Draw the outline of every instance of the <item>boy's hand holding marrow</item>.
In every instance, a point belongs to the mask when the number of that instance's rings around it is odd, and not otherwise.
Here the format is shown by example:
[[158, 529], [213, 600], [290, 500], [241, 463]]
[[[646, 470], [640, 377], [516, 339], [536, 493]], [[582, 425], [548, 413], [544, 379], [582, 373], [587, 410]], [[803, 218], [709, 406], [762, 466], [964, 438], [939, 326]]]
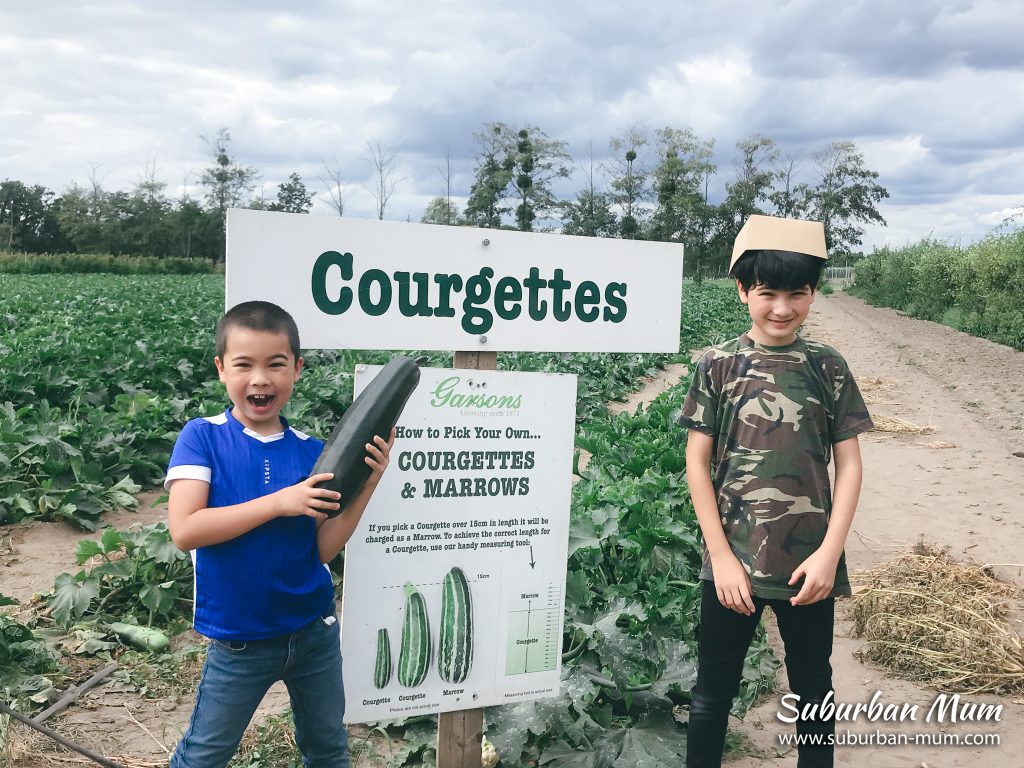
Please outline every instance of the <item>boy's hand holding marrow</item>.
[[381, 436], [375, 435], [372, 443], [366, 443], [367, 456], [365, 460], [367, 465], [371, 467], [371, 473], [365, 485], [371, 489], [375, 488], [389, 464], [389, 458], [396, 436], [396, 430], [392, 429], [389, 439], [385, 441]]
[[278, 516], [298, 516], [305, 515], [321, 521], [327, 518], [326, 510], [336, 510], [340, 508], [338, 501], [342, 495], [338, 492], [322, 488], [316, 488], [316, 484], [333, 478], [333, 473], [317, 473], [294, 485], [282, 489], [272, 494], [274, 501], [274, 508]]
[[[280, 516], [294, 516], [307, 515], [320, 522], [328, 518], [327, 511], [335, 511], [341, 508], [339, 492], [315, 486], [320, 483], [331, 480], [335, 473], [327, 472], [313, 475], [294, 485], [283, 489], [275, 493], [275, 508]], [[366, 463], [371, 469], [371, 474], [364, 485], [364, 489], [373, 490], [379, 482], [382, 475], [389, 463], [389, 455], [395, 439], [395, 430], [393, 430], [388, 442], [379, 436], [374, 436], [374, 443], [366, 443], [367, 452]]]
[[[354, 498], [345, 500], [344, 513], [328, 519], [323, 514], [318, 522], [318, 534], [317, 539], [321, 562], [328, 562], [334, 558], [351, 537], [382, 475], [389, 463], [390, 454], [395, 438], [395, 430], [392, 430], [389, 441], [375, 435], [372, 443], [365, 443], [367, 455], [364, 460], [371, 469], [371, 473]], [[313, 477], [324, 477], [320, 475]]]

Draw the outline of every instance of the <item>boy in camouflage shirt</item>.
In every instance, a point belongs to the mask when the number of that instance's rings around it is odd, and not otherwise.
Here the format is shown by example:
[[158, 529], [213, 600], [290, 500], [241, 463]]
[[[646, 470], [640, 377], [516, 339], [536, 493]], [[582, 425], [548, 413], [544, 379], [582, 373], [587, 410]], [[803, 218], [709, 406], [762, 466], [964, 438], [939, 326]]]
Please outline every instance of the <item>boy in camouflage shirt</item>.
[[[788, 681], [801, 709], [820, 703], [832, 689], [831, 667], [834, 597], [851, 595], [843, 552], [859, 496], [862, 468], [857, 435], [873, 425], [847, 364], [834, 349], [796, 335], [811, 307], [826, 255], [822, 224], [752, 215], [736, 239], [730, 271], [753, 321], [748, 333], [708, 350], [700, 359], [679, 421], [688, 428], [686, 475], [704, 540], [703, 589], [699, 635], [699, 668], [689, 717], [687, 767], [720, 766], [729, 710], [740, 684], [744, 658], [765, 605], [773, 607], [785, 646]], [[799, 746], [799, 768], [833, 765], [834, 720], [798, 719], [797, 734], [821, 734], [824, 746]], [[835, 457], [835, 491], [831, 489], [827, 465]]]

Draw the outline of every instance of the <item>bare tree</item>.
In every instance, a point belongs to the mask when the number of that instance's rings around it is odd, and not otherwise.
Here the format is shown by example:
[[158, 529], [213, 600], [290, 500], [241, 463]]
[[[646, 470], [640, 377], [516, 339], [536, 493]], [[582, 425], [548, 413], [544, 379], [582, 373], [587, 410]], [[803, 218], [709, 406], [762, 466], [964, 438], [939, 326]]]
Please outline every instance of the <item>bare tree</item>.
[[87, 171], [87, 175], [89, 182], [89, 198], [91, 206], [94, 212], [98, 212], [103, 202], [104, 192], [102, 185], [109, 172], [105, 172], [100, 174], [99, 170], [104, 164], [90, 163]]
[[583, 188], [577, 193], [576, 200], [563, 202], [561, 206], [564, 217], [562, 230], [564, 234], [598, 237], [615, 237], [618, 233], [618, 220], [611, 207], [614, 203], [613, 195], [601, 189], [606, 185], [599, 184], [595, 172], [595, 162], [593, 140], [588, 142], [589, 161], [587, 166], [580, 162], [576, 165], [582, 173], [586, 182]]
[[318, 176], [318, 180], [325, 188], [329, 196], [328, 204], [336, 211], [339, 217], [343, 217], [345, 206], [344, 196], [351, 182], [344, 182], [341, 167], [336, 155], [334, 156], [332, 165], [328, 166], [325, 160], [320, 160], [325, 172], [326, 178]]
[[373, 188], [363, 186], [376, 199], [378, 219], [383, 220], [387, 205], [397, 186], [405, 178], [397, 176], [397, 156], [402, 147], [398, 146], [386, 146], [378, 139], [375, 143], [367, 142], [364, 158], [373, 167]]
[[179, 203], [183, 203], [190, 199], [188, 194], [189, 180], [193, 173], [190, 169], [184, 173], [182, 181], [182, 188]]
[[162, 199], [164, 190], [168, 184], [159, 180], [157, 176], [157, 165], [154, 157], [149, 157], [146, 161], [141, 174], [136, 180], [135, 185], [135, 189], [138, 195], [144, 199], [148, 204], [153, 204]]
[[209, 146], [212, 156], [212, 164], [201, 173], [201, 183], [206, 189], [206, 201], [208, 206], [223, 218], [228, 208], [241, 205], [244, 197], [255, 187], [258, 177], [257, 168], [240, 164], [229, 153], [231, 138], [227, 128], [220, 128], [214, 138], [200, 137]]
[[768, 196], [774, 207], [774, 215], [786, 218], [799, 218], [807, 213], [810, 203], [811, 190], [808, 184], [797, 180], [802, 159], [791, 153], [787, 152], [776, 155], [771, 162], [777, 184], [775, 190]]
[[450, 149], [446, 149], [444, 159], [445, 163], [443, 168], [439, 167], [437, 169], [445, 183], [445, 193], [444, 220], [442, 224], [451, 225], [456, 223], [457, 215], [457, 209], [453, 207], [452, 198], [452, 174]]
[[259, 174], [256, 168], [239, 163], [230, 153], [231, 136], [228, 129], [221, 127], [214, 138], [200, 137], [209, 147], [212, 157], [212, 164], [201, 173], [200, 182], [205, 189], [205, 196], [208, 209], [216, 215], [217, 225], [217, 241], [221, 244], [216, 263], [223, 262], [225, 251], [225, 237], [226, 215], [228, 208], [242, 205], [243, 199], [255, 186]]
[[890, 195], [877, 181], [879, 174], [866, 166], [864, 155], [852, 141], [835, 141], [811, 155], [819, 178], [811, 193], [811, 216], [824, 224], [827, 244], [831, 252], [848, 254], [863, 243], [864, 225], [872, 224], [885, 226], [887, 222], [875, 206]]
[[650, 144], [650, 140], [647, 128], [639, 125], [633, 125], [625, 129], [610, 140], [609, 146], [613, 154], [606, 167], [606, 171], [610, 177], [610, 184], [612, 199], [621, 209], [620, 231], [622, 238], [633, 239], [640, 235], [643, 213], [642, 204], [649, 195], [650, 172], [645, 166], [644, 148]]

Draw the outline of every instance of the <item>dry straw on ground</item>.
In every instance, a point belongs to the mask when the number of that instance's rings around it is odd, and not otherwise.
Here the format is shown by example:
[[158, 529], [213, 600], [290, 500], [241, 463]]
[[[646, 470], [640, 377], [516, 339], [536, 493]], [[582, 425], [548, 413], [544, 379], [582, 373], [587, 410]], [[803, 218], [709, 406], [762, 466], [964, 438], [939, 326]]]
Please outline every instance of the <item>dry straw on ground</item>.
[[934, 426], [919, 426], [898, 417], [882, 416], [873, 416], [873, 420], [874, 424], [873, 431], [900, 434], [928, 434], [935, 431]]
[[930, 441], [932, 442], [917, 443], [923, 447], [934, 449], [946, 449], [955, 448], [956, 444], [946, 441]]
[[857, 378], [858, 387], [866, 404], [871, 405], [900, 405], [900, 403], [890, 401], [892, 390], [896, 384], [894, 380], [877, 377], [866, 376]]
[[1024, 642], [1009, 626], [1007, 620], [1009, 601], [1020, 596], [1020, 588], [993, 578], [990, 568], [977, 562], [956, 562], [944, 551], [928, 544], [918, 544], [913, 551], [859, 575], [851, 611], [855, 634], [868, 640], [860, 655], [866, 660], [879, 664], [897, 676], [947, 692], [974, 693], [986, 692], [1007, 693], [1024, 691]]

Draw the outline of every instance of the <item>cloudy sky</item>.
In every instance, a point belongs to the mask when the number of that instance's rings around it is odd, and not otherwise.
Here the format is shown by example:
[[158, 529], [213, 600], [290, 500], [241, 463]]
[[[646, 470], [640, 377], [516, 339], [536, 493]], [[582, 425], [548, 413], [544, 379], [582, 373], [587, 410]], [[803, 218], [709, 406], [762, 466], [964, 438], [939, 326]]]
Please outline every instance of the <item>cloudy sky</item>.
[[[108, 189], [129, 189], [152, 166], [171, 194], [200, 194], [198, 179], [210, 156], [203, 138], [227, 126], [237, 160], [256, 167], [268, 198], [293, 170], [324, 197], [324, 163], [339, 169], [350, 184], [345, 194], [346, 216], [373, 217], [367, 142], [400, 148], [400, 181], [385, 217], [418, 220], [426, 203], [445, 188], [440, 168], [450, 153], [455, 194], [464, 199], [470, 187], [477, 144], [472, 136], [488, 121], [538, 125], [549, 137], [564, 140], [575, 160], [607, 157], [609, 138], [632, 125], [686, 127], [715, 143], [717, 169], [712, 199], [732, 177], [736, 141], [757, 132], [773, 138], [784, 151], [803, 157], [835, 140], [854, 140], [891, 196], [880, 208], [890, 226], [869, 228], [865, 245], [900, 244], [928, 235], [968, 242], [984, 235], [1024, 206], [1024, 16], [1019, 0], [898, 3], [880, 0], [766, 2], [663, 0], [645, 2], [440, 0], [424, 3], [369, 0], [126, 2], [122, 0], [5, 0], [0, 6], [0, 176], [59, 190], [94, 176]], [[563, 194], [568, 198], [583, 182], [579, 173]], [[330, 212], [322, 200], [314, 212]]]

